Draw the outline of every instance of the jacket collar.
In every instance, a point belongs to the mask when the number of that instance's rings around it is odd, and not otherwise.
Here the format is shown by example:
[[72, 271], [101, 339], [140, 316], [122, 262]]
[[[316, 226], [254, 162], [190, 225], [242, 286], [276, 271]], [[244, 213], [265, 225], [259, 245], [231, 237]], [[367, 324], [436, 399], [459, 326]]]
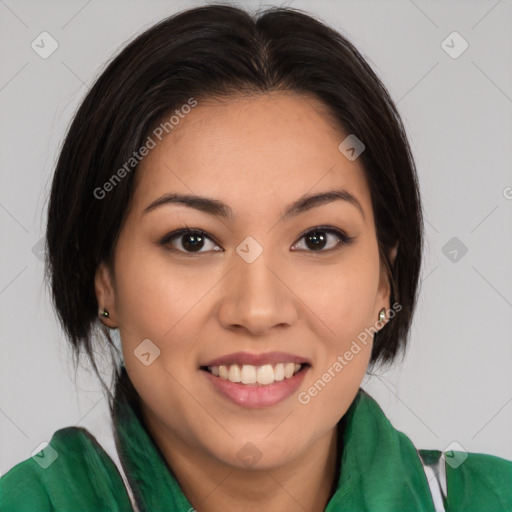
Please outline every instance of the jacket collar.
[[[428, 485], [416, 450], [410, 440], [402, 433], [394, 429], [374, 399], [361, 388], [344, 417], [339, 446], [342, 451], [337, 487], [324, 512], [334, 512], [343, 510], [395, 512], [406, 511], [434, 511]], [[137, 407], [123, 395], [117, 393], [114, 405], [114, 426], [118, 452], [136, 501], [140, 510], [172, 510], [176, 512], [188, 512], [193, 509], [166, 463], [161, 453], [144, 426], [137, 411]]]
[[435, 511], [429, 488], [417, 450], [407, 436], [393, 427], [375, 400], [361, 388], [345, 416], [345, 428], [343, 432], [343, 450], [337, 489], [324, 512], [331, 512], [344, 510], [393, 512], [410, 511]]

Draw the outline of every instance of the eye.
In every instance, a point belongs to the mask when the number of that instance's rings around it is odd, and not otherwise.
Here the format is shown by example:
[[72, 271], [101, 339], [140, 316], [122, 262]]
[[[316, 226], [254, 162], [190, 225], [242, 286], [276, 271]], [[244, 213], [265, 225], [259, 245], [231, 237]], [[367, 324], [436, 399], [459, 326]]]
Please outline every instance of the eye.
[[[167, 234], [160, 240], [160, 244], [169, 248], [174, 251], [191, 254], [195, 253], [208, 252], [212, 250], [216, 252], [223, 250], [213, 239], [203, 231], [186, 227]], [[342, 232], [337, 229], [326, 226], [318, 226], [308, 231], [300, 237], [299, 241], [305, 240], [305, 248], [300, 249], [309, 252], [329, 252], [340, 248], [351, 243], [355, 237], [351, 237]], [[331, 247], [327, 247], [329, 240], [334, 238], [334, 246], [331, 242]], [[207, 247], [207, 242], [212, 243], [213, 249]], [[206, 250], [202, 251], [205, 246], [206, 243]]]
[[[334, 228], [326, 226], [318, 226], [305, 233], [299, 240], [305, 239], [306, 252], [328, 252], [339, 249], [343, 246], [348, 245], [353, 241], [355, 237], [351, 237], [340, 231]], [[325, 250], [325, 248], [329, 241], [330, 237], [339, 240]]]
[[[186, 228], [182, 228], [166, 235], [159, 243], [165, 246], [171, 246], [171, 250], [187, 253], [193, 253], [208, 252], [208, 247], [206, 251], [200, 251], [204, 247], [206, 241], [212, 242], [214, 247], [220, 247], [215, 244], [213, 239], [200, 230]], [[173, 243], [179, 239], [182, 241], [175, 245]]]

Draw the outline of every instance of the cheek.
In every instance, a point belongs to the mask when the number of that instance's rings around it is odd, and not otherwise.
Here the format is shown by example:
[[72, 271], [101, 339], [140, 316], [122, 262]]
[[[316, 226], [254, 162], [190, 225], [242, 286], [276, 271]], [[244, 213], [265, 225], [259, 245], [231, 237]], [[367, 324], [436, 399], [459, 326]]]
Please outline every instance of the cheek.
[[[180, 396], [180, 387], [176, 382], [184, 382], [194, 367], [193, 360], [190, 356], [195, 340], [199, 339], [194, 306], [200, 299], [200, 286], [190, 287], [193, 281], [166, 257], [150, 246], [131, 242], [129, 248], [124, 249], [121, 243], [116, 262], [116, 309], [119, 319], [119, 327], [125, 364], [131, 379], [144, 401], [158, 409], [160, 403], [171, 403], [176, 406], [176, 397]], [[156, 390], [169, 390], [170, 384], [174, 391], [170, 396], [159, 396]], [[151, 354], [147, 360], [151, 364], [145, 365], [141, 355], [147, 353]]]
[[[321, 294], [319, 288], [316, 295], [317, 301], [315, 311], [324, 322], [318, 323], [327, 326], [322, 328], [321, 344], [322, 348], [317, 352], [318, 356], [317, 364], [312, 368], [306, 385], [298, 396], [298, 401], [308, 413], [308, 418], [316, 418], [321, 424], [334, 424], [347, 410], [355, 396], [363, 379], [370, 360], [374, 336], [369, 328], [374, 325], [373, 318], [377, 274], [371, 265], [361, 264], [346, 267], [328, 281], [329, 293]], [[312, 419], [304, 419], [312, 423]]]
[[152, 336], [156, 339], [161, 340], [197, 302], [197, 284], [193, 285], [194, 281], [193, 276], [188, 275], [157, 249], [142, 245], [132, 244], [129, 250], [121, 251], [116, 261], [116, 306], [119, 317], [126, 331], [143, 337], [148, 337]]
[[307, 305], [324, 326], [325, 338], [334, 348], [342, 350], [344, 346], [370, 326], [374, 325], [377, 318], [373, 318], [374, 314], [379, 282], [379, 263], [377, 257], [368, 257], [368, 247], [361, 247], [361, 250], [353, 251], [339, 264], [331, 266], [318, 266], [314, 273], [314, 279], [296, 283], [294, 289]]
[[[196, 366], [198, 346], [202, 338], [204, 307], [208, 302], [205, 293], [213, 287], [217, 278], [210, 271], [177, 264], [163, 251], [149, 245], [130, 242], [129, 250], [120, 249], [116, 264], [116, 307], [119, 318], [119, 327], [125, 364], [129, 374], [140, 393], [154, 394], [156, 389], [174, 389], [173, 397], [181, 396], [179, 382], [186, 382], [197, 370]], [[136, 355], [146, 353], [146, 345], [150, 348], [151, 356], [158, 355], [147, 367]], [[145, 345], [140, 344], [148, 339], [152, 342]]]
[[348, 361], [344, 352], [330, 359], [327, 365], [322, 368], [318, 368], [309, 381], [307, 386], [301, 390], [297, 397], [299, 408], [303, 408], [303, 420], [317, 425], [334, 425], [345, 413], [356, 395], [366, 372], [371, 352], [371, 345], [359, 344], [359, 348], [353, 351], [349, 350], [352, 360]]
[[315, 284], [308, 291], [305, 285], [300, 293], [311, 299], [311, 308], [319, 319], [317, 331], [321, 340], [322, 349], [318, 351], [319, 358], [316, 365], [312, 370], [308, 385], [299, 399], [300, 403], [310, 408], [312, 414], [332, 419], [349, 406], [357, 391], [365, 374], [371, 355], [373, 333], [371, 329], [378, 318], [373, 318], [379, 277], [379, 265], [376, 249], [370, 242], [359, 246], [357, 251], [352, 251], [336, 268], [332, 267], [320, 269], [315, 273]]

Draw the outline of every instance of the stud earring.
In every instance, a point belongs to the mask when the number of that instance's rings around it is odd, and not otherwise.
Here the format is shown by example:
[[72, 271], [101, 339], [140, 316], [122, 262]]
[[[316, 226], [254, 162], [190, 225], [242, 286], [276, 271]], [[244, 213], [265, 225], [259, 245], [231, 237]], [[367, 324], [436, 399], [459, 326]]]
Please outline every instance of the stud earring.
[[103, 318], [107, 318], [109, 317], [109, 313], [108, 310], [104, 309], [101, 311], [100, 312], [100, 316], [105, 317]]
[[379, 313], [379, 317], [378, 318], [379, 322], [383, 322], [386, 318], [386, 312], [385, 308], [382, 308]]

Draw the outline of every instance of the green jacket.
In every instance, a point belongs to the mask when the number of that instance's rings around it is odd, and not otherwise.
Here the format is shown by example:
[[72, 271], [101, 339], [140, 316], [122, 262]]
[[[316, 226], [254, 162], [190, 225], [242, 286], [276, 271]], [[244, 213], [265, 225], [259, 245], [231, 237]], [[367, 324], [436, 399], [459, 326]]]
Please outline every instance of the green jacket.
[[[437, 450], [417, 450], [407, 436], [394, 429], [376, 402], [361, 388], [343, 419], [341, 463], [337, 488], [325, 511], [367, 511], [390, 512], [435, 511], [434, 498], [437, 480], [424, 471], [422, 461], [446, 472], [446, 493], [441, 485], [438, 489], [446, 511], [488, 512], [512, 511], [512, 462], [495, 456], [461, 452], [447, 452], [444, 456]], [[122, 463], [121, 471], [92, 435], [84, 428], [70, 427], [55, 431], [48, 446], [30, 458], [16, 465], [0, 479], [0, 511], [127, 511], [131, 510], [189, 512], [193, 509], [128, 400], [120, 398], [116, 403], [114, 413], [117, 452]], [[129, 484], [126, 488], [121, 474], [127, 478]], [[437, 505], [437, 510], [442, 510], [442, 505]]]

